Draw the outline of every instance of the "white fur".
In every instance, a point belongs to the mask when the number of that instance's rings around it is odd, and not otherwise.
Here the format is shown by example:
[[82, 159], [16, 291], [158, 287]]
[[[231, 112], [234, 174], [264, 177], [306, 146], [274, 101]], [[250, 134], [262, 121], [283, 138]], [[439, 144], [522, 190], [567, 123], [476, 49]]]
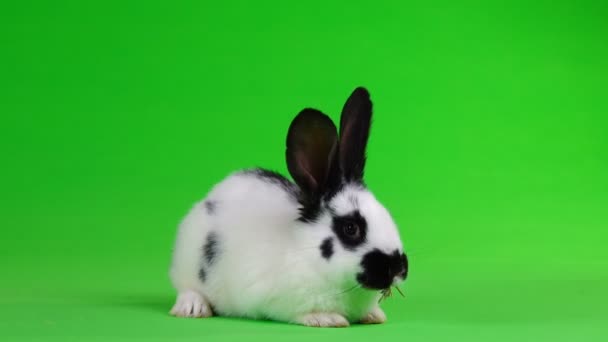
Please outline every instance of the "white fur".
[[[314, 326], [346, 326], [349, 322], [366, 321], [375, 323], [387, 319], [378, 307], [379, 292], [362, 289], [356, 281], [355, 275], [359, 272], [362, 254], [375, 248], [388, 252], [402, 249], [398, 232], [389, 214], [370, 192], [356, 186], [347, 186], [327, 204], [338, 213], [347, 213], [358, 207], [368, 222], [368, 242], [354, 252], [345, 250], [334, 236], [334, 253], [328, 261], [321, 257], [320, 245], [324, 239], [333, 235], [331, 228], [331, 217], [325, 213], [314, 223], [298, 222], [298, 203], [283, 187], [250, 173], [235, 173], [213, 188], [206, 199], [215, 203], [214, 213], [208, 214], [203, 201], [194, 205], [179, 227], [170, 274], [171, 280], [178, 293], [178, 298], [172, 313], [178, 316], [206, 317], [210, 304], [215, 314], [275, 320]], [[219, 255], [213, 265], [206, 265], [202, 248], [210, 231], [217, 232]], [[206, 271], [205, 283], [197, 276], [202, 265]]]

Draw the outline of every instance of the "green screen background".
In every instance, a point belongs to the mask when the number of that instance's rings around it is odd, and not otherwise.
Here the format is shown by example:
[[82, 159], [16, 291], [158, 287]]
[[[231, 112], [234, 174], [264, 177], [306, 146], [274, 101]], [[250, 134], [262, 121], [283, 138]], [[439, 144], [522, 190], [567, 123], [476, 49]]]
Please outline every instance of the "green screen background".
[[[408, 341], [453, 340], [481, 341], [606, 340], [608, 312], [608, 6], [599, 1], [525, 1], [496, 4], [449, 1], [415, 2], [330, 1], [282, 2], [123, 2], [39, 1], [0, 5], [0, 141], [2, 161], [0, 168], [0, 338], [4, 341], [31, 340], [193, 340], [314, 340], [318, 341], [390, 339]], [[284, 172], [284, 138], [291, 119], [304, 106], [318, 107], [337, 120], [344, 100], [357, 85], [368, 86], [375, 104], [375, 120], [370, 141], [367, 182], [379, 199], [393, 212], [410, 256], [410, 277], [404, 287], [406, 298], [394, 297], [383, 304], [390, 320], [383, 326], [358, 326], [348, 329], [313, 329], [277, 323], [221, 318], [202, 320], [172, 318], [167, 314], [175, 297], [166, 275], [176, 226], [190, 206], [228, 173], [243, 167], [260, 166]]]

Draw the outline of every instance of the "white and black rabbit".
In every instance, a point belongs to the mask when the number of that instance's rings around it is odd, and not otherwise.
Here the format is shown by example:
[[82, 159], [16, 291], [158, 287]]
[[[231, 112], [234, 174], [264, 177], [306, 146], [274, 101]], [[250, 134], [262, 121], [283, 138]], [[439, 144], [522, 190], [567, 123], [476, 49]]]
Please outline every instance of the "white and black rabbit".
[[181, 223], [178, 231], [170, 273], [171, 281], [179, 294], [170, 314], [182, 317], [208, 317], [214, 314], [220, 315], [275, 320], [311, 326], [342, 327], [354, 323], [383, 323], [387, 318], [378, 305], [383, 291], [406, 279], [408, 264], [397, 228], [390, 214], [366, 187], [363, 180], [367, 144], [371, 123], [372, 105], [368, 91], [360, 86], [349, 96], [341, 114], [339, 139], [336, 127], [328, 116], [315, 109], [305, 108], [292, 121], [287, 134], [286, 158], [288, 169], [295, 183], [274, 172], [261, 169], [252, 169], [234, 173], [213, 188], [205, 199], [195, 205]]

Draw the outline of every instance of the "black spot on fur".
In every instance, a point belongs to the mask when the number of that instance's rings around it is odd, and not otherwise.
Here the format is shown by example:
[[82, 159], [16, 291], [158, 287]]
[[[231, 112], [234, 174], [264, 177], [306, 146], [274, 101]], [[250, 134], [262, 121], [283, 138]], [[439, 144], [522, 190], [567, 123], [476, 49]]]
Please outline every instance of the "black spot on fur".
[[204, 203], [205, 208], [208, 215], [212, 215], [214, 214], [216, 210], [217, 204], [215, 201], [210, 200], [206, 200]]
[[207, 273], [206, 275], [206, 271], [203, 266], [199, 270], [198, 276], [201, 281], [204, 282], [206, 281]]
[[405, 255], [396, 250], [390, 255], [375, 249], [364, 256], [361, 263], [364, 272], [357, 274], [357, 280], [362, 286], [366, 288], [379, 290], [389, 288], [392, 284], [394, 278], [397, 277], [406, 278], [408, 269], [407, 260]]
[[206, 263], [210, 266], [213, 265], [219, 255], [218, 242], [218, 235], [214, 232], [210, 232], [207, 236], [206, 242], [203, 247], [203, 252]]
[[350, 214], [342, 216], [333, 216], [332, 229], [345, 249], [352, 250], [365, 243], [367, 232], [367, 223], [364, 217], [360, 214], [358, 210], [356, 210]]
[[330, 259], [334, 252], [333, 247], [333, 240], [330, 236], [329, 238], [325, 239], [320, 246], [321, 253], [322, 257], [328, 260]]
[[243, 171], [244, 174], [252, 175], [260, 179], [270, 183], [275, 184], [279, 186], [289, 194], [292, 198], [297, 199], [299, 195], [299, 189], [296, 184], [292, 182], [284, 176], [277, 172], [261, 168], [255, 168]]
[[300, 215], [297, 220], [303, 222], [307, 222], [307, 223], [316, 221], [320, 215], [321, 211], [321, 206], [319, 201], [309, 202], [303, 199], [299, 199], [300, 206], [299, 211]]
[[244, 170], [243, 173], [254, 176], [265, 181], [279, 186], [288, 193], [290, 197], [299, 203], [299, 212], [300, 214], [297, 220], [303, 222], [314, 222], [320, 215], [322, 211], [321, 200], [328, 202], [332, 198], [343, 188], [344, 184], [335, 184], [328, 188], [326, 193], [320, 198], [309, 198], [303, 194], [297, 184], [294, 183], [279, 173], [261, 168], [254, 168], [252, 169]]
[[[315, 222], [319, 217], [324, 210], [327, 210], [333, 217], [335, 210], [327, 205], [347, 184], [340, 183], [332, 186], [323, 196], [321, 200], [317, 200], [309, 201], [303, 197], [299, 198], [300, 207], [299, 211], [301, 216], [297, 219], [302, 222]], [[325, 202], [324, 206], [320, 205]]]

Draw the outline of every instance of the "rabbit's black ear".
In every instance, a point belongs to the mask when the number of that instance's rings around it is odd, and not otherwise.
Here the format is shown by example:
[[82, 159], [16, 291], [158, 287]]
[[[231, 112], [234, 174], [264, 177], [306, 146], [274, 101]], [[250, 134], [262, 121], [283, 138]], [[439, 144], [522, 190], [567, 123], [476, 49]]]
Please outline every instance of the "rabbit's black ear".
[[341, 170], [346, 181], [362, 181], [366, 159], [366, 147], [368, 140], [370, 130], [372, 111], [372, 104], [368, 91], [364, 88], [358, 87], [352, 93], [344, 105], [341, 115], [340, 126], [339, 159]]
[[317, 110], [308, 108], [301, 111], [293, 120], [288, 130], [286, 156], [287, 164], [289, 172], [308, 200], [318, 199], [338, 182], [339, 173], [338, 172], [337, 157], [338, 143], [336, 126], [328, 116]]

